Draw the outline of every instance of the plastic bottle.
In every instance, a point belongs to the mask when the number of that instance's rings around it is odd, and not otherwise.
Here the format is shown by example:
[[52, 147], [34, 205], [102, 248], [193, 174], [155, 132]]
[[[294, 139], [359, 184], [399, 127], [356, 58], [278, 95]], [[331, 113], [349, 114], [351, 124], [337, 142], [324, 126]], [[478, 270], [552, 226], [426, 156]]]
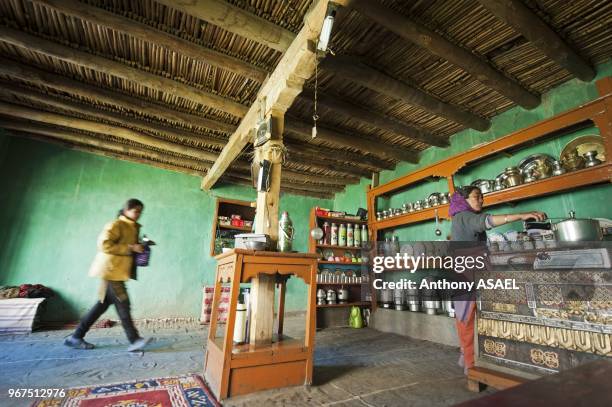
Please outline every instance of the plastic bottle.
[[361, 232], [361, 244], [364, 246], [366, 246], [368, 242], [368, 232], [367, 227], [366, 225], [362, 225]]
[[331, 228], [331, 245], [337, 246], [338, 244], [338, 226], [334, 223], [332, 223]]
[[346, 229], [346, 237], [347, 235], [346, 241], [346, 245], [350, 247], [352, 247], [354, 244], [354, 229], [352, 224], [347, 224]]
[[323, 239], [323, 244], [328, 245], [332, 244], [331, 243], [331, 228], [330, 224], [326, 221], [323, 225], [324, 236]]
[[338, 234], [338, 245], [341, 246], [346, 246], [347, 234], [346, 224], [340, 224]]
[[359, 225], [355, 225], [354, 234], [354, 246], [356, 247], [360, 247], [361, 245], [361, 232], [359, 228]]
[[236, 309], [236, 315], [233, 336], [233, 341], [239, 344], [245, 342], [246, 334], [247, 312], [247, 308], [244, 302], [242, 293], [240, 294], [238, 302]]

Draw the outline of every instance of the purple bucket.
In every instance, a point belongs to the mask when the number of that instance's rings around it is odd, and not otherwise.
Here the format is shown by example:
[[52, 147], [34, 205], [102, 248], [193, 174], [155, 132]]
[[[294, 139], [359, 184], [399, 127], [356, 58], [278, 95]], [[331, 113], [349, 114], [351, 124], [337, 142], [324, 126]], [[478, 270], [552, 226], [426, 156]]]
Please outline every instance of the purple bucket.
[[144, 251], [141, 253], [137, 253], [135, 254], [135, 258], [136, 266], [140, 267], [144, 267], [148, 266], [150, 258], [151, 253], [151, 249], [148, 245], [144, 245]]

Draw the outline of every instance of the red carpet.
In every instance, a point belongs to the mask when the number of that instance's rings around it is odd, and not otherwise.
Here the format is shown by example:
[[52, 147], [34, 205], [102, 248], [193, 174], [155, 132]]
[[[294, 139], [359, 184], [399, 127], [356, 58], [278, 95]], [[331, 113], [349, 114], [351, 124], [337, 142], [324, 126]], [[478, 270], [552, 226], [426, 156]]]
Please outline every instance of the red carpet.
[[197, 375], [182, 376], [152, 379], [123, 383], [67, 389], [65, 397], [38, 401], [32, 405], [38, 407], [62, 406], [99, 407], [164, 407], [219, 406], [202, 379]]

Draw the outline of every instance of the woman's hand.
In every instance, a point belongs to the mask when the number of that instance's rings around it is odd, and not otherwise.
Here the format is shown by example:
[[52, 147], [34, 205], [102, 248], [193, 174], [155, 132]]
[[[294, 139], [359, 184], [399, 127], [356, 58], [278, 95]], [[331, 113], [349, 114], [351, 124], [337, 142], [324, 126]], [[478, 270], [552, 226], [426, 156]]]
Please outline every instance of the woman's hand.
[[143, 253], [144, 251], [144, 246], [140, 244], [130, 244], [128, 246], [131, 251], [135, 253]]
[[526, 220], [534, 219], [538, 221], [543, 221], [547, 219], [547, 217], [546, 213], [539, 211], [534, 211], [532, 212], [523, 213], [519, 216], [521, 216], [521, 220], [523, 220], [528, 221]]

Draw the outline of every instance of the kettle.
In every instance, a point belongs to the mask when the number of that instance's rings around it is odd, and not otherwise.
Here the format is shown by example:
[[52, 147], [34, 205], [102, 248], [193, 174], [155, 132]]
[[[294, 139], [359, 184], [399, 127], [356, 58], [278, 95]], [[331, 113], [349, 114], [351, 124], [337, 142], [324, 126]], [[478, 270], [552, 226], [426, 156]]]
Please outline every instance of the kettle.
[[328, 289], [326, 297], [328, 305], [329, 304], [336, 304], [337, 302], [336, 292], [332, 289]]
[[347, 289], [343, 287], [337, 290], [337, 298], [340, 303], [346, 303], [348, 300], [349, 294], [348, 289]]
[[317, 305], [323, 305], [325, 304], [326, 296], [326, 291], [321, 288], [320, 287], [317, 291]]

